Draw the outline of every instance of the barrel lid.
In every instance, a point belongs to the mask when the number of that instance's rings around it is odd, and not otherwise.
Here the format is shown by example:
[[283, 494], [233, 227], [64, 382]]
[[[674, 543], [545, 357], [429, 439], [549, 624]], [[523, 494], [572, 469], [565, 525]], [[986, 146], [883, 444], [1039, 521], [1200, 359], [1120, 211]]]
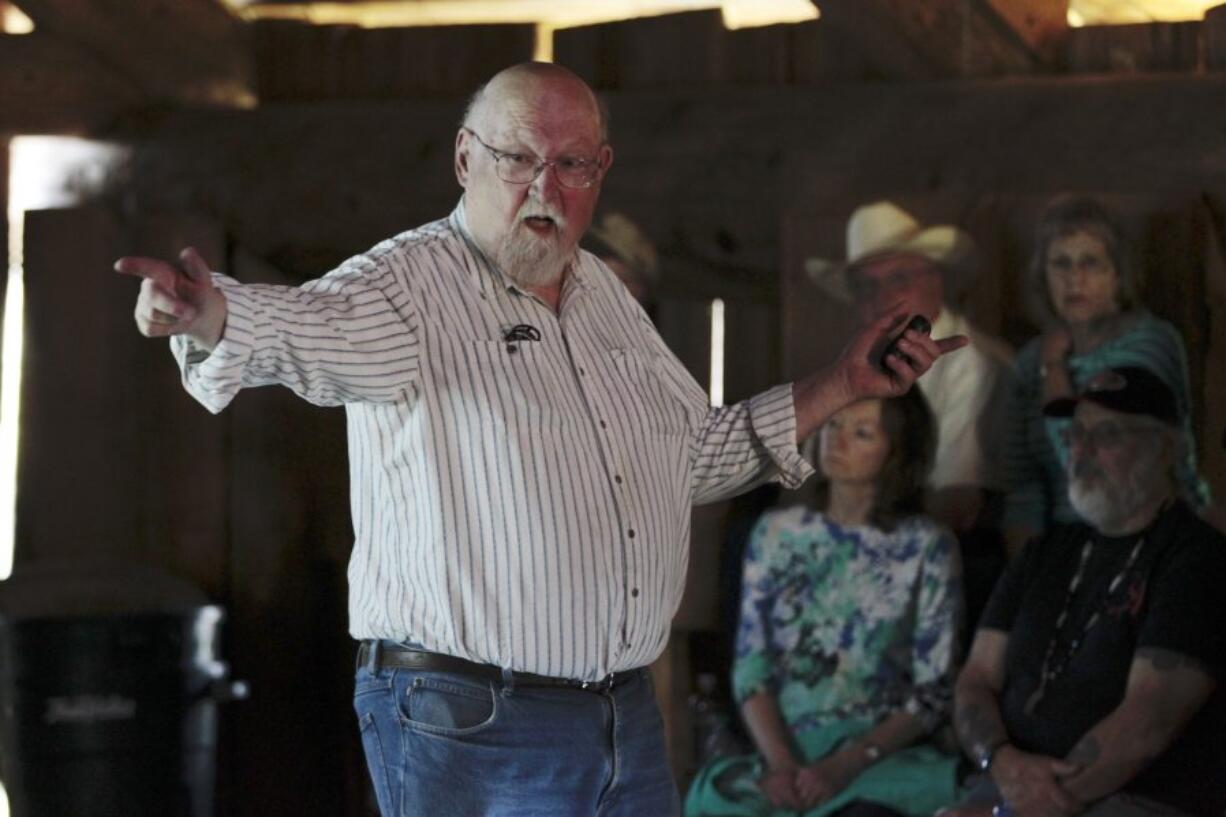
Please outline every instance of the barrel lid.
[[95, 559], [89, 560], [42, 562], [20, 566], [9, 579], [0, 582], [0, 615], [13, 619], [74, 617], [99, 615], [188, 612], [210, 603], [203, 591], [191, 583], [150, 565], [133, 562]]

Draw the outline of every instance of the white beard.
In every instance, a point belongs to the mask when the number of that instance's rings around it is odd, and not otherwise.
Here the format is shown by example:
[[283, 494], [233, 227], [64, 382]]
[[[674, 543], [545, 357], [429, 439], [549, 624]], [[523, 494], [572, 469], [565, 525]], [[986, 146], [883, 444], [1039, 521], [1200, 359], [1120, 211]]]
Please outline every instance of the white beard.
[[1121, 504], [1116, 491], [1109, 486], [1100, 483], [1092, 486], [1087, 486], [1078, 480], [1069, 484], [1069, 499], [1072, 506], [1079, 515], [1097, 529], [1111, 528], [1121, 517]]
[[1086, 462], [1071, 469], [1068, 491], [1070, 503], [1080, 516], [1100, 531], [1111, 529], [1151, 502], [1166, 489], [1156, 450], [1151, 449], [1144, 454], [1137, 456], [1128, 471], [1118, 479], [1109, 478], [1096, 463]]
[[[566, 225], [564, 218], [547, 205], [533, 200], [528, 200], [522, 206], [512, 230], [505, 235], [495, 251], [495, 260], [501, 270], [519, 286], [525, 288], [545, 287], [555, 285], [560, 281], [567, 266], [574, 258], [575, 246], [567, 246], [562, 239]], [[549, 216], [554, 222], [554, 233], [543, 237], [536, 234], [523, 223], [527, 216]]]
[[525, 288], [547, 287], [556, 284], [561, 280], [564, 270], [573, 258], [575, 248], [566, 248], [559, 242], [543, 240], [533, 235], [509, 235], [496, 249], [495, 260], [501, 270], [519, 286]]

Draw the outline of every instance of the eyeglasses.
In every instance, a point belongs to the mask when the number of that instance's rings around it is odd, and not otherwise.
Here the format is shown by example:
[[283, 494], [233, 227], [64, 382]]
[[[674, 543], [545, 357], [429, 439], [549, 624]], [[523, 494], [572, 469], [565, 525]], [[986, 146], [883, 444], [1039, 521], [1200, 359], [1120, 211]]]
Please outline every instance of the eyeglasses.
[[1156, 432], [1161, 430], [1154, 425], [1140, 424], [1123, 424], [1112, 422], [1101, 423], [1089, 428], [1074, 421], [1063, 433], [1065, 442], [1071, 446], [1084, 447], [1088, 445], [1097, 450], [1108, 450], [1116, 448], [1125, 442], [1131, 434]]
[[562, 186], [573, 189], [585, 189], [591, 187], [598, 179], [602, 168], [599, 160], [565, 156], [550, 160], [541, 159], [535, 155], [500, 151], [487, 144], [476, 132], [466, 126], [462, 128], [473, 136], [494, 157], [496, 173], [502, 181], [514, 184], [527, 184], [533, 182], [546, 167], [552, 167], [556, 178]]

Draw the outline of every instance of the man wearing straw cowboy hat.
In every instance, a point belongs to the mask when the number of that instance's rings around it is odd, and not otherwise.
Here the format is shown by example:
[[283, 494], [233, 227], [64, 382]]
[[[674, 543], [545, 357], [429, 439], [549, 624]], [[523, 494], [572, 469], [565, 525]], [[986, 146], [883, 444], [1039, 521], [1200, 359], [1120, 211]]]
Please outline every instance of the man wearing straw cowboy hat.
[[[967, 541], [972, 531], [985, 525], [985, 504], [991, 492], [999, 487], [991, 458], [1003, 420], [1011, 353], [1003, 343], [975, 329], [951, 304], [967, 291], [974, 278], [975, 244], [969, 235], [954, 225], [925, 226], [893, 201], [879, 201], [856, 208], [847, 225], [847, 261], [838, 263], [812, 257], [806, 261], [806, 273], [823, 291], [841, 301], [854, 303], [860, 323], [868, 323], [903, 303], [910, 314], [921, 314], [931, 322], [933, 337], [964, 333], [972, 342], [962, 353], [937, 360], [919, 386], [938, 420], [939, 442], [930, 483], [930, 512], [958, 533], [965, 551], [983, 548]], [[979, 609], [974, 587], [968, 587], [970, 613]], [[968, 564], [968, 585], [974, 585], [976, 564]], [[991, 587], [991, 576], [984, 576], [985, 591]], [[969, 562], [984, 554], [971, 552]]]

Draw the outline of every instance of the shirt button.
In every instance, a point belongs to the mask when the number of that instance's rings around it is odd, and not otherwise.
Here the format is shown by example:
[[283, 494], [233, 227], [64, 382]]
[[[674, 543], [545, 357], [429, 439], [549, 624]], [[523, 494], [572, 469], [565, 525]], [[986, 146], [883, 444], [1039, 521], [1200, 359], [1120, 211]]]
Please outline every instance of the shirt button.
[[628, 537], [632, 539], [635, 538], [635, 533], [634, 529], [628, 529], [627, 533]]
[[607, 428], [607, 424], [605, 420], [600, 420], [599, 422], [599, 426], [603, 429]]
[[631, 596], [635, 598], [639, 597], [639, 592], [640, 592], [638, 588], [633, 588], [631, 591]]
[[581, 376], [586, 376], [586, 372], [585, 368], [581, 367], [580, 366], [579, 371], [579, 372]]
[[515, 354], [518, 350], [518, 345], [510, 343], [506, 345], [506, 351], [510, 354]]
[[621, 475], [615, 475], [614, 478], [615, 483], [619, 485], [623, 483], [623, 479]]

